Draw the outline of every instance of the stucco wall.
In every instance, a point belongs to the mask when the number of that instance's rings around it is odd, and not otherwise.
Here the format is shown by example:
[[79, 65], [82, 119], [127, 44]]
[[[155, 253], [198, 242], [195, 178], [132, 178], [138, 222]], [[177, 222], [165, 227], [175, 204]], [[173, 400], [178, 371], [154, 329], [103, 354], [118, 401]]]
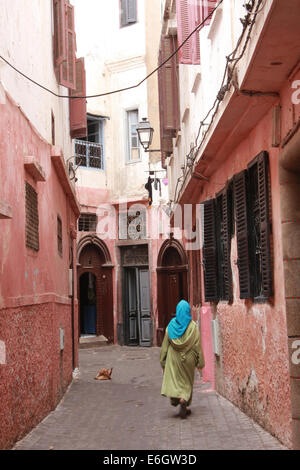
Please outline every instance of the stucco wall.
[[[53, 26], [52, 1], [48, 0], [22, 1], [22, 9], [18, 0], [0, 0], [0, 32], [1, 54], [19, 70], [37, 82], [58, 94], [68, 95], [68, 90], [58, 85], [53, 66]], [[55, 117], [55, 125], [56, 145], [61, 147], [66, 158], [72, 155], [71, 141], [69, 131], [69, 100], [57, 98], [46, 91], [34, 85], [11, 68], [0, 59], [0, 81], [4, 87], [22, 109], [35, 128], [47, 142], [51, 143], [52, 137], [51, 110]]]
[[[5, 350], [4, 358], [2, 352], [0, 364], [0, 419], [1, 423], [0, 448], [9, 448], [18, 439], [28, 432], [56, 406], [71, 380], [73, 367], [72, 340], [72, 307], [69, 295], [70, 233], [76, 226], [76, 216], [71, 208], [69, 200], [51, 161], [51, 146], [39, 134], [14, 101], [6, 94], [4, 104], [0, 105], [0, 173], [1, 177], [0, 200], [10, 206], [12, 218], [0, 220], [1, 230], [0, 247], [0, 341]], [[40, 250], [36, 252], [25, 246], [25, 181], [32, 185], [38, 193], [39, 229]], [[33, 156], [45, 172], [45, 182], [36, 182], [24, 167], [24, 156]], [[62, 219], [63, 253], [62, 257], [58, 252], [57, 229], [57, 214]], [[65, 349], [60, 353], [59, 336], [61, 327], [65, 332]], [[77, 349], [75, 345], [74, 357], [76, 366]], [[74, 325], [75, 336], [77, 328], [75, 320]]]

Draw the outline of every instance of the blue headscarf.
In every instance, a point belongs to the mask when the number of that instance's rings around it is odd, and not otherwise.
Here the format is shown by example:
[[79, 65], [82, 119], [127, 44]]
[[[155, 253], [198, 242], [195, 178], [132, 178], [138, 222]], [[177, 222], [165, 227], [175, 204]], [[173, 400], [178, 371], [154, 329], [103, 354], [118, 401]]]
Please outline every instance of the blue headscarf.
[[178, 303], [176, 310], [176, 317], [171, 320], [168, 326], [168, 335], [171, 340], [179, 338], [184, 334], [189, 324], [192, 319], [191, 314], [191, 308], [188, 302], [183, 300]]

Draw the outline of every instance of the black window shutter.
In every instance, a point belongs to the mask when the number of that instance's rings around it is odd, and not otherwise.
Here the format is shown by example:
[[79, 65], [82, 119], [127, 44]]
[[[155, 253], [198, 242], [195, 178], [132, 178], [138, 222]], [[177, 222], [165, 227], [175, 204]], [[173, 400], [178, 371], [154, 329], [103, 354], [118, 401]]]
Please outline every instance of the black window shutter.
[[203, 203], [204, 213], [204, 225], [203, 229], [204, 237], [203, 256], [204, 260], [204, 273], [205, 295], [205, 299], [207, 302], [212, 301], [219, 301], [218, 290], [217, 263], [216, 229], [216, 215], [215, 200], [210, 200]]
[[267, 299], [273, 295], [272, 286], [271, 252], [270, 247], [270, 226], [269, 203], [269, 177], [268, 152], [261, 152], [257, 158], [258, 195], [260, 219], [260, 242], [261, 276], [260, 297], [263, 299]]
[[232, 205], [231, 194], [231, 190], [229, 188], [223, 191], [222, 200], [222, 231], [223, 257], [223, 296], [224, 300], [232, 301], [232, 276], [230, 254], [231, 256], [231, 209]]
[[234, 189], [234, 200], [236, 221], [238, 261], [239, 276], [240, 292], [240, 299], [246, 299], [252, 297], [249, 250], [248, 233], [248, 222], [247, 199], [247, 171], [245, 170], [235, 176], [233, 181]]

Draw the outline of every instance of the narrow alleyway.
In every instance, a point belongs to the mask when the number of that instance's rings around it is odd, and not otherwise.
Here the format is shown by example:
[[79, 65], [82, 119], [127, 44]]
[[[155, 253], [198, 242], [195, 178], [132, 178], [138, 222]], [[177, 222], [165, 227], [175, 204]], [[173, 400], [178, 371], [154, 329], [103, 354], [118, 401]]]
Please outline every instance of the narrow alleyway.
[[[148, 450], [162, 450], [251, 449], [286, 449], [281, 444], [225, 399], [210, 391], [200, 381], [198, 376], [195, 385], [191, 416], [186, 420], [181, 420], [178, 415], [178, 410], [170, 406], [168, 399], [160, 396], [160, 389], [162, 374], [159, 363], [159, 348], [134, 348], [114, 346], [109, 346], [96, 349], [80, 350], [80, 377], [74, 380], [65, 397], [56, 410], [52, 413], [34, 430], [14, 447], [18, 450]], [[93, 379], [102, 367], [113, 367], [112, 381], [97, 381]]]

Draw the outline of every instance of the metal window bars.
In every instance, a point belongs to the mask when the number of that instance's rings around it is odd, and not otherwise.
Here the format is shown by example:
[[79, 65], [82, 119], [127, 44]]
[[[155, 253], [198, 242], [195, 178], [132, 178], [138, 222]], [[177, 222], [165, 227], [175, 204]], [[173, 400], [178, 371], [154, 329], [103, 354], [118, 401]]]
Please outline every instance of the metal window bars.
[[75, 139], [75, 165], [82, 167], [99, 169], [104, 170], [104, 153], [103, 144], [86, 141]]

